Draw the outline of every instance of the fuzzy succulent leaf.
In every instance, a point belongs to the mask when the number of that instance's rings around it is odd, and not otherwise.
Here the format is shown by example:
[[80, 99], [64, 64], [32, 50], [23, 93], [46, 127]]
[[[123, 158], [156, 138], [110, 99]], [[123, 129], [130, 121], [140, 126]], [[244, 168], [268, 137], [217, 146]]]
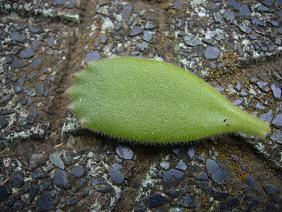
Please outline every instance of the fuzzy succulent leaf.
[[77, 117], [81, 119], [84, 126], [95, 131], [109, 136], [126, 140], [151, 143], [166, 143], [187, 142], [196, 140], [225, 133], [234, 133], [239, 132], [258, 137], [264, 138], [269, 130], [269, 124], [243, 111], [224, 98], [221, 94], [208, 84], [201, 79], [186, 71], [174, 65], [163, 62], [147, 59], [124, 57], [100, 60], [90, 64], [82, 71], [75, 76], [75, 83], [70, 90], [70, 95], [72, 99], [72, 108]]

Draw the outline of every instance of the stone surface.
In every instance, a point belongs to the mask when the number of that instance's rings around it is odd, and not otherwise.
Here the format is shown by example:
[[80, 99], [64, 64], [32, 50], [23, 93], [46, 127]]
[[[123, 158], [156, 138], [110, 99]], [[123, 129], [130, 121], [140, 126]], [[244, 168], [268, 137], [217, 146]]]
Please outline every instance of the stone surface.
[[219, 57], [221, 51], [220, 50], [220, 49], [214, 46], [210, 46], [206, 48], [204, 54], [204, 55], [206, 59], [215, 59]]
[[60, 188], [65, 189], [67, 189], [69, 187], [69, 183], [68, 176], [66, 172], [66, 171], [59, 169], [57, 170], [56, 170], [53, 177], [53, 181], [54, 185], [55, 185]]
[[116, 148], [116, 153], [123, 159], [128, 160], [132, 160], [133, 158], [133, 152], [129, 147], [118, 145]]
[[167, 198], [164, 196], [160, 194], [156, 193], [156, 194], [151, 195], [148, 200], [148, 206], [149, 208], [153, 208], [158, 207], [163, 205], [167, 202]]
[[221, 164], [217, 161], [210, 159], [209, 158], [206, 162], [206, 165], [209, 176], [210, 175], [214, 182], [221, 185], [228, 179], [229, 175], [229, 173], [227, 169]]

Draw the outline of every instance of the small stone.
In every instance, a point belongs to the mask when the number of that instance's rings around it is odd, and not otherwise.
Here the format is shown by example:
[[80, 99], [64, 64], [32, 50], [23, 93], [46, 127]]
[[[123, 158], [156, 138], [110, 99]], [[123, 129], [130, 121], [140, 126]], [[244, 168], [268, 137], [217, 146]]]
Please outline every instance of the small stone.
[[178, 183], [180, 180], [184, 175], [184, 173], [178, 170], [174, 169], [171, 169], [163, 173], [163, 179], [164, 183], [169, 184]]
[[235, 87], [235, 88], [239, 93], [241, 91], [242, 85], [241, 87], [241, 82], [239, 81], [237, 81], [237, 83]]
[[8, 122], [4, 116], [0, 116], [0, 129], [4, 129], [7, 125], [8, 127]]
[[227, 192], [216, 191], [212, 191], [212, 194], [214, 198], [218, 200], [222, 200], [226, 199], [229, 195], [229, 193]]
[[39, 45], [39, 40], [33, 40], [31, 46], [31, 48], [35, 51], [38, 49]]
[[254, 190], [257, 190], [258, 192], [258, 187], [256, 182], [252, 175], [248, 175], [245, 182], [246, 182], [247, 185]]
[[282, 131], [281, 130], [277, 132], [272, 134], [271, 139], [276, 142], [280, 144], [282, 144]]
[[271, 7], [273, 4], [272, 0], [264, 0], [262, 3], [266, 6]]
[[186, 195], [180, 198], [177, 202], [177, 204], [185, 208], [196, 208], [196, 204], [195, 197], [193, 195], [189, 194], [187, 195]]
[[239, 25], [238, 25], [240, 30], [243, 32], [248, 34], [249, 33], [252, 31], [251, 28], [245, 25], [240, 23]]
[[133, 6], [129, 4], [125, 4], [124, 6], [123, 4], [122, 13], [122, 17], [124, 20], [128, 20], [130, 17], [133, 11]]
[[59, 153], [52, 153], [49, 158], [52, 164], [56, 166], [61, 169], [64, 169], [65, 167], [64, 163], [60, 157], [61, 154]]
[[178, 169], [184, 171], [187, 169], [187, 166], [183, 160], [180, 160], [176, 167], [176, 169]]
[[49, 193], [50, 192], [46, 192], [37, 200], [36, 205], [36, 211], [41, 212], [45, 211], [49, 211], [53, 209], [54, 207], [52, 199]]
[[241, 16], [250, 16], [251, 14], [251, 12], [248, 5], [243, 5], [240, 7], [239, 14]]
[[256, 107], [256, 109], [262, 110], [266, 108], [260, 103], [257, 103], [255, 107]]
[[273, 119], [272, 124], [277, 127], [282, 127], [282, 113], [281, 113], [277, 115], [275, 115], [277, 116]]
[[18, 42], [22, 43], [25, 42], [26, 39], [24, 35], [21, 34], [16, 31], [12, 31], [10, 35], [12, 41]]
[[19, 24], [16, 25], [15, 28], [17, 31], [21, 31], [27, 27], [27, 25], [19, 23]]
[[140, 26], [134, 26], [131, 30], [129, 34], [129, 36], [133, 37], [134, 36], [140, 35], [142, 32], [142, 30]]
[[30, 159], [29, 162], [29, 170], [34, 170], [32, 169], [36, 168], [41, 165], [45, 163], [46, 162], [45, 158], [43, 154], [33, 154]]
[[270, 184], [267, 184], [263, 187], [265, 191], [267, 194], [272, 194], [278, 192], [278, 190], [274, 185]]
[[271, 86], [272, 91], [274, 98], [278, 100], [279, 99], [281, 98], [281, 89], [277, 83], [273, 83]]
[[228, 21], [231, 22], [233, 22], [235, 18], [235, 14], [231, 11], [229, 10], [225, 10], [223, 14], [224, 18]]
[[188, 155], [189, 159], [193, 160], [195, 156], [195, 148], [194, 147], [190, 147], [188, 150]]
[[228, 208], [233, 208], [237, 207], [240, 203], [239, 199], [236, 197], [231, 199], [226, 203], [228, 204], [226, 204]]
[[204, 54], [205, 58], [208, 59], [217, 59], [219, 56], [221, 52], [220, 49], [214, 46], [210, 46], [206, 48]]
[[91, 185], [93, 186], [96, 191], [104, 193], [111, 192], [113, 189], [109, 184], [104, 181], [104, 179], [100, 178], [96, 178], [91, 181]]
[[282, 40], [279, 38], [275, 38], [275, 44], [279, 46], [281, 46], [282, 42]]
[[100, 59], [101, 57], [100, 58], [100, 53], [97, 51], [92, 51], [90, 52], [86, 55], [85, 62], [88, 63], [92, 61], [96, 61]]
[[200, 172], [196, 177], [197, 180], [207, 180], [208, 178], [208, 176], [206, 172], [204, 171]]
[[164, 169], [164, 170], [168, 170], [170, 167], [170, 163], [165, 161], [166, 162], [162, 162], [160, 163], [160, 167]]
[[53, 4], [60, 5], [64, 5], [66, 2], [66, 0], [53, 0]]
[[236, 100], [232, 103], [236, 106], [238, 106], [242, 104], [244, 100], [242, 99], [238, 99]]
[[30, 81], [34, 79], [38, 76], [38, 73], [36, 72], [32, 72], [27, 75], [27, 79]]
[[32, 97], [36, 96], [36, 92], [35, 89], [31, 88], [25, 88], [24, 91], [27, 95]]
[[24, 183], [24, 179], [22, 175], [22, 174], [19, 173], [17, 174], [12, 177], [11, 176], [10, 182], [12, 187], [14, 188], [18, 188], [22, 187]]
[[73, 176], [77, 177], [78, 178], [82, 177], [84, 174], [84, 168], [82, 166], [78, 165], [79, 166], [75, 166], [73, 167], [71, 172]]
[[249, 33], [249, 38], [252, 40], [256, 40], [257, 39], [257, 35], [255, 33], [251, 33], [250, 35]]
[[146, 22], [145, 27], [144, 25], [144, 29], [152, 30], [153, 29], [156, 27], [152, 22]]
[[31, 64], [32, 68], [35, 68], [39, 66], [43, 63], [43, 59], [41, 58], [36, 58], [34, 59], [33, 59]]
[[256, 83], [259, 88], [263, 91], [267, 91], [267, 89], [268, 83], [266, 82], [260, 81]]
[[273, 119], [273, 115], [272, 110], [270, 110], [266, 113], [261, 115], [260, 118], [265, 121], [271, 123], [272, 119]]
[[45, 87], [44, 83], [39, 83], [37, 87], [37, 89], [41, 96], [44, 96], [45, 92]]
[[241, 4], [235, 0], [227, 0], [227, 5], [233, 9], [237, 11], [239, 11], [241, 6]]
[[1, 185], [0, 186], [0, 201], [2, 201], [6, 199], [10, 194], [8, 190], [5, 186]]
[[151, 31], [145, 30], [143, 36], [143, 40], [147, 42], [150, 42], [152, 40], [153, 34]]
[[263, 5], [259, 5], [256, 9], [257, 9], [257, 11], [261, 12], [265, 12], [269, 11], [269, 8]]
[[123, 159], [128, 160], [132, 160], [133, 158], [133, 152], [129, 147], [118, 145], [115, 150], [118, 155]]
[[59, 169], [57, 170], [56, 170], [54, 175], [53, 178], [53, 183], [58, 187], [63, 189], [67, 189], [69, 186], [69, 182], [67, 173], [63, 170]]
[[11, 65], [12, 70], [13, 69], [22, 67], [25, 63], [25, 60], [23, 59], [17, 59], [13, 60], [13, 61]]
[[160, 194], [156, 193], [156, 194], [151, 195], [148, 200], [148, 207], [151, 208], [155, 208], [163, 205], [167, 202], [167, 198], [164, 196]]
[[124, 182], [124, 178], [120, 171], [120, 170], [122, 167], [120, 164], [116, 163], [114, 163], [111, 168], [109, 172], [109, 174], [112, 179], [113, 183], [118, 184], [122, 184]]
[[39, 168], [40, 169], [36, 169], [32, 174], [32, 178], [37, 179], [41, 179], [45, 177], [45, 174], [43, 170]]
[[174, 9], [181, 9], [183, 5], [183, 4], [182, 0], [174, 0], [173, 4], [172, 4]]
[[24, 49], [20, 52], [19, 57], [22, 59], [26, 59], [31, 58], [34, 54], [34, 52], [32, 48], [26, 48]]
[[19, 93], [23, 91], [23, 86], [25, 82], [26, 75], [24, 73], [23, 76], [22, 74], [18, 80], [17, 80], [15, 84], [14, 89], [16, 93]]
[[77, 204], [78, 202], [79, 201], [75, 198], [69, 198], [65, 200], [65, 205], [68, 206], [73, 206]]
[[188, 35], [187, 34], [184, 38], [184, 42], [187, 46], [196, 47], [194, 46], [202, 45], [202, 41], [196, 37]]
[[136, 46], [136, 49], [139, 51], [143, 51], [148, 48], [148, 43], [144, 42], [140, 43], [139, 42]]
[[251, 21], [253, 25], [258, 26], [264, 26], [264, 23], [260, 20], [256, 18], [252, 18]]
[[282, 27], [278, 27], [277, 30], [278, 33], [281, 34], [282, 34]]
[[56, 46], [57, 42], [53, 36], [52, 36], [47, 39], [47, 43], [50, 48], [54, 48]]
[[29, 197], [30, 202], [32, 202], [35, 197], [38, 193], [39, 191], [39, 187], [40, 189], [39, 185], [35, 184], [37, 185], [32, 185], [30, 190]]
[[214, 160], [210, 159], [209, 158], [206, 162], [206, 165], [208, 173], [212, 178], [213, 181], [220, 185], [221, 185], [226, 181], [229, 176], [229, 171], [220, 163]]

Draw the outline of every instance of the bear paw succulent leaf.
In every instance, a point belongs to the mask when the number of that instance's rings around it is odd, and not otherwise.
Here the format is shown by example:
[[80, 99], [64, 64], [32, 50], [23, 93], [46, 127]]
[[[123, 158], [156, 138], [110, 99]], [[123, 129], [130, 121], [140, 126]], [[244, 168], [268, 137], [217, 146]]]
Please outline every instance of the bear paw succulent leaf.
[[269, 130], [269, 124], [251, 115], [237, 107], [227, 100], [217, 91], [212, 87], [201, 79], [186, 71], [174, 65], [163, 62], [148, 59], [124, 57], [116, 57], [118, 58], [100, 60], [89, 64], [86, 68], [75, 76], [75, 82], [69, 91], [72, 101], [72, 108], [75, 114], [81, 121], [83, 126], [103, 134], [116, 138], [120, 138], [126, 140], [150, 143], [166, 143], [187, 142], [218, 135], [225, 133], [242, 133], [253, 136], [264, 138]]

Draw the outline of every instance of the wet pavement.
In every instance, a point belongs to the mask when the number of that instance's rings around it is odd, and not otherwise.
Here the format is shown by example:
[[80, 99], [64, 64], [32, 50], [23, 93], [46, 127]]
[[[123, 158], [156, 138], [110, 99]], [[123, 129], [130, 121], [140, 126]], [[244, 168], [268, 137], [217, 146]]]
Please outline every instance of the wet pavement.
[[[279, 211], [282, 207], [281, 195], [282, 187], [282, 107], [281, 103], [282, 75], [281, 51], [282, 47], [282, 1], [272, 1], [231, 0], [223, 1], [192, 0], [148, 1], [96, 0], [8, 1], [0, 0], [0, 148], [1, 152], [0, 161], [0, 209], [6, 211], [92, 210], [97, 211], [204, 211], [208, 210], [225, 211], [233, 210], [246, 211]], [[89, 62], [113, 56], [134, 56], [152, 58], [176, 64], [199, 76], [216, 88], [236, 105], [262, 118], [271, 124], [271, 131], [265, 140], [244, 137], [237, 135], [226, 135], [185, 145], [149, 146], [119, 141], [104, 137], [82, 128], [69, 107], [70, 100], [66, 92], [73, 82], [72, 75], [82, 69]]]

